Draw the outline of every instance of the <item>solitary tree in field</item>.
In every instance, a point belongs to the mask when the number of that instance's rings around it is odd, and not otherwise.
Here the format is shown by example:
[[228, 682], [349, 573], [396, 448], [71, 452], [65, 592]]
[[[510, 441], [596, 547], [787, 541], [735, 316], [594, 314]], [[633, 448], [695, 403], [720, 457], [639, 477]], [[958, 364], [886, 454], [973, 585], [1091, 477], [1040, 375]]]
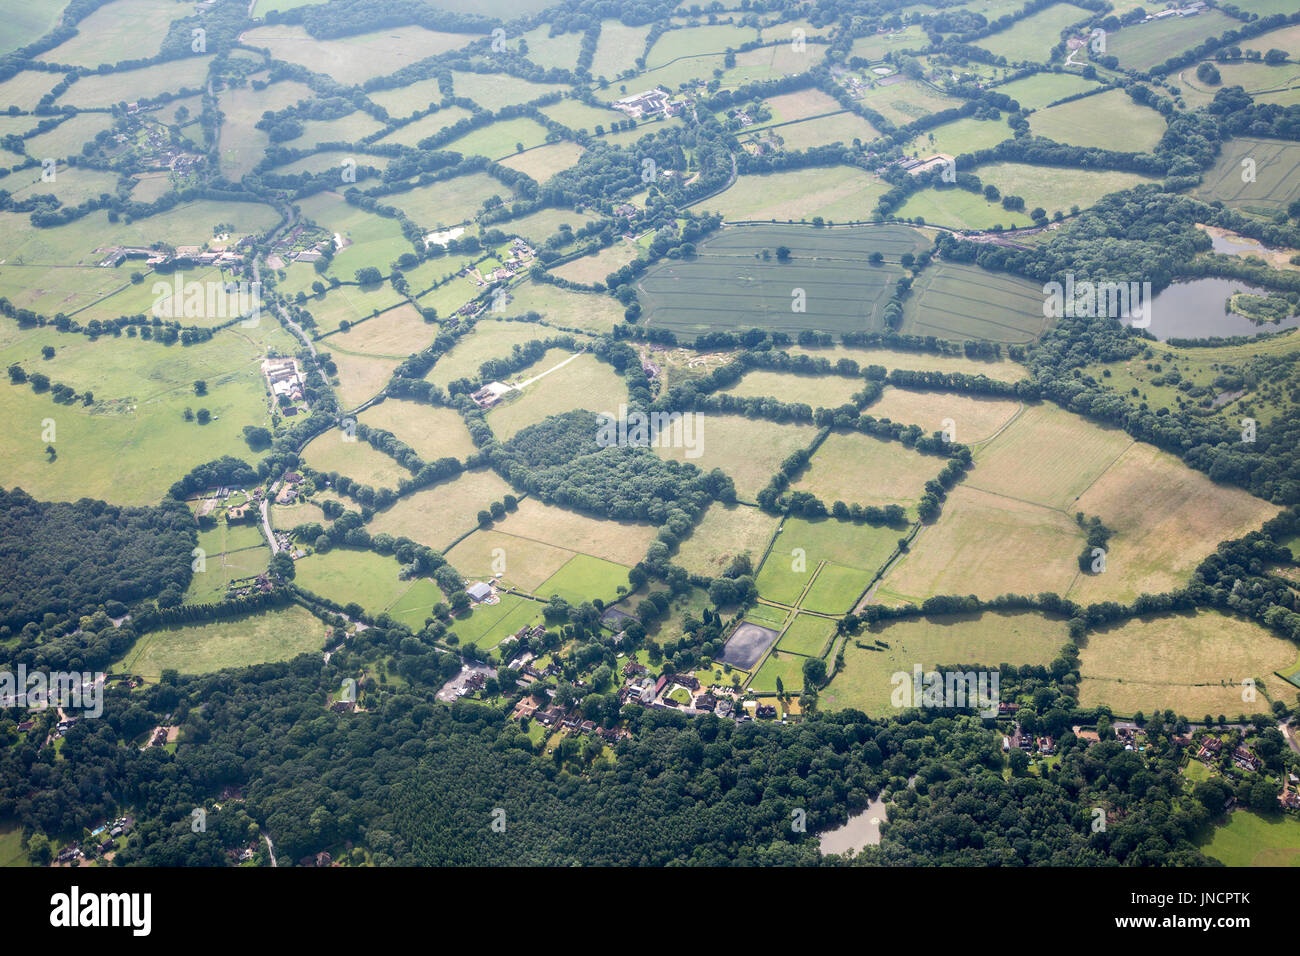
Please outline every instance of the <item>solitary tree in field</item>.
[[193, 384], [194, 391], [197, 396], [203, 396], [207, 394], [207, 384], [205, 380], [196, 380]]

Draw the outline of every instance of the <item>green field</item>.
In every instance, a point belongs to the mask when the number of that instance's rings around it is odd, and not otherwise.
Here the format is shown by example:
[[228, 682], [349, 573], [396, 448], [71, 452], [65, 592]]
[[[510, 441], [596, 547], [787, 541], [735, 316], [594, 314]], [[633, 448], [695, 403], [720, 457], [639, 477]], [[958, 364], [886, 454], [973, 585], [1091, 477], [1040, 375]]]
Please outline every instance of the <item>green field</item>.
[[[1288, 205], [1300, 196], [1300, 144], [1250, 137], [1239, 137], [1226, 142], [1214, 166], [1205, 173], [1201, 184], [1196, 190], [1199, 196], [1207, 201], [1221, 201], [1226, 205], [1240, 210], [1269, 216], [1286, 209]], [[1242, 162], [1248, 159], [1254, 161], [1254, 181], [1250, 182]]]
[[371, 613], [376, 615], [392, 606], [411, 586], [412, 581], [399, 579], [401, 567], [397, 559], [370, 551], [339, 548], [312, 554], [295, 562], [295, 583], [316, 594], [327, 597], [341, 604], [356, 603]]
[[543, 604], [513, 595], [503, 594], [496, 605], [482, 604], [457, 616], [451, 625], [450, 632], [458, 637], [461, 645], [473, 644], [483, 651], [493, 650], [506, 637], [512, 635], [521, 627], [542, 623]]
[[828, 614], [842, 614], [851, 610], [870, 582], [873, 574], [869, 571], [826, 562], [822, 566], [799, 604], [801, 609]]
[[977, 45], [1000, 57], [1004, 57], [1010, 62], [1046, 62], [1051, 48], [1059, 42], [1061, 32], [1069, 26], [1089, 18], [1089, 11], [1068, 3], [1058, 3], [1016, 21], [1008, 28], [976, 41]]
[[978, 166], [973, 171], [983, 183], [995, 185], [1003, 195], [1017, 195], [1025, 200], [1027, 209], [1042, 208], [1049, 214], [1069, 214], [1072, 206], [1083, 208], [1093, 205], [1104, 195], [1132, 188], [1140, 184], [1155, 181], [1152, 177], [1122, 171], [1077, 169], [1004, 162]]
[[1190, 17], [1174, 16], [1126, 27], [1107, 37], [1107, 53], [1116, 56], [1123, 68], [1145, 71], [1164, 62], [1173, 55], [1197, 46], [1206, 39], [1220, 35], [1230, 29], [1239, 28], [1239, 22], [1216, 10], [1206, 9], [1196, 16]]
[[802, 614], [795, 617], [781, 636], [776, 648], [782, 652], [817, 657], [822, 656], [826, 651], [831, 637], [835, 629], [833, 623], [824, 618]]
[[185, 674], [204, 674], [223, 669], [289, 659], [303, 653], [321, 654], [329, 631], [323, 623], [303, 608], [292, 604], [287, 608], [220, 620], [205, 624], [165, 628], [147, 633], [139, 638], [114, 670], [138, 675], [153, 681], [159, 680], [164, 670], [173, 669]]
[[593, 598], [600, 598], [608, 603], [618, 598], [617, 589], [628, 587], [628, 569], [621, 565], [585, 554], [577, 554], [537, 589], [537, 596], [548, 599], [557, 594], [571, 604], [578, 605]]
[[970, 118], [963, 118], [940, 126], [919, 135], [908, 144], [907, 151], [918, 158], [925, 158], [937, 154], [955, 157], [992, 147], [1012, 136], [1012, 130], [1003, 122]]
[[858, 594], [896, 548], [899, 533], [891, 529], [860, 525], [828, 518], [814, 520], [791, 518], [786, 520], [756, 578], [760, 596], [776, 603], [791, 606], [804, 606], [799, 601], [823, 562], [831, 562], [851, 571], [833, 571], [825, 587], [817, 591], [814, 601], [823, 605], [837, 603], [846, 594], [850, 581], [859, 582]]
[[[897, 712], [890, 699], [895, 687], [892, 677], [897, 673], [911, 674], [918, 663], [925, 673], [943, 666], [971, 665], [995, 668], [1004, 663], [1046, 665], [1057, 656], [1067, 639], [1066, 621], [1028, 612], [1010, 613], [987, 612], [980, 614], [925, 617], [891, 623], [882, 627], [866, 629], [849, 639], [845, 652], [846, 666], [822, 692], [822, 706], [827, 709], [858, 708], [875, 717]], [[868, 649], [858, 644], [872, 645], [882, 641], [887, 646]]]
[[1092, 146], [1124, 152], [1148, 152], [1159, 142], [1165, 131], [1166, 124], [1161, 114], [1148, 107], [1137, 104], [1123, 90], [1114, 89], [1035, 112], [1029, 118], [1031, 131], [1035, 134], [1069, 145]]
[[1300, 867], [1300, 820], [1277, 813], [1264, 816], [1247, 810], [1237, 810], [1231, 814], [1226, 825], [1215, 827], [1208, 841], [1201, 846], [1201, 851], [1206, 855], [1230, 867]]
[[741, 175], [727, 191], [702, 203], [701, 210], [720, 213], [730, 221], [806, 222], [819, 215], [830, 222], [859, 221], [875, 218], [877, 201], [890, 188], [875, 176], [855, 167], [838, 166], [828, 168], [820, 167], [761, 175]]
[[987, 200], [982, 193], [974, 193], [963, 189], [950, 187], [943, 189], [928, 188], [913, 193], [895, 213], [900, 218], [923, 224], [937, 225], [953, 229], [985, 230], [998, 227], [1017, 228], [1029, 226], [1032, 222], [1026, 213], [1007, 210], [998, 203]]
[[[37, 57], [44, 62], [89, 67], [151, 57], [159, 53], [170, 22], [193, 12], [169, 0], [115, 0], [110, 4], [101, 6], [77, 22], [77, 35]], [[46, 8], [46, 15], [51, 4], [28, 4], [29, 9]]]
[[1006, 95], [1018, 101], [1022, 109], [1039, 110], [1060, 99], [1077, 94], [1096, 87], [1095, 81], [1088, 80], [1074, 73], [1041, 72], [1008, 83], [995, 86], [995, 91]]
[[1030, 341], [1039, 337], [1049, 324], [1043, 313], [1041, 288], [1029, 282], [1007, 274], [986, 271], [974, 265], [940, 262], [924, 270], [914, 285], [912, 293], [905, 302], [902, 332], [917, 335], [933, 335], [956, 341], [979, 339], [1009, 343]]
[[[699, 246], [696, 258], [665, 262], [647, 271], [636, 285], [643, 296], [647, 324], [672, 330], [681, 337], [729, 329], [759, 327], [794, 332], [807, 328], [826, 331], [875, 330], [883, 329], [883, 309], [902, 270], [898, 263], [900, 254], [922, 252], [927, 243], [919, 233], [902, 226], [819, 228], [775, 225], [727, 229]], [[886, 257], [880, 266], [868, 265], [868, 255], [878, 251]], [[789, 262], [777, 261], [776, 250], [783, 245], [790, 249]], [[771, 258], [765, 260], [755, 254], [758, 250], [767, 249]], [[794, 311], [801, 294], [803, 311]]]
[[855, 39], [849, 51], [850, 56], [863, 58], [873, 62], [881, 60], [888, 53], [909, 50], [920, 50], [926, 48], [929, 44], [925, 33], [919, 25], [911, 25], [899, 30], [886, 33], [875, 33]]

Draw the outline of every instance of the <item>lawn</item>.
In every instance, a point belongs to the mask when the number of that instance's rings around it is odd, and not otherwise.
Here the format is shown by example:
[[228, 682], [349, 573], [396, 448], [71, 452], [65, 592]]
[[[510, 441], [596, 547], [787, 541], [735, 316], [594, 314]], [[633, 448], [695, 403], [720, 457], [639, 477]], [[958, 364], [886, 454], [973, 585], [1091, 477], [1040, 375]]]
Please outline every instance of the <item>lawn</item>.
[[1031, 133], [1070, 145], [1099, 147], [1124, 152], [1148, 152], [1160, 141], [1167, 127], [1164, 118], [1153, 109], [1137, 104], [1123, 90], [1114, 89], [1090, 96], [1035, 112], [1029, 118]]
[[[883, 627], [866, 629], [850, 640], [845, 650], [845, 667], [821, 693], [821, 706], [828, 710], [858, 708], [872, 716], [882, 717], [898, 713], [891, 700], [896, 685], [891, 678], [897, 673], [911, 674], [918, 663], [926, 673], [938, 667], [961, 665], [997, 667], [1002, 664], [1047, 665], [1058, 655], [1069, 635], [1064, 621], [1029, 612], [1005, 613], [988, 612], [980, 614], [925, 617], [895, 622]], [[888, 646], [870, 650], [857, 645], [871, 645], [878, 640]]]
[[690, 573], [716, 577], [726, 570], [733, 559], [741, 555], [748, 555], [754, 567], [758, 566], [777, 527], [778, 519], [753, 506], [715, 502], [710, 505], [688, 539], [681, 544], [674, 561]]
[[[1272, 672], [1295, 666], [1298, 654], [1295, 644], [1274, 635], [1250, 620], [1206, 610], [1130, 620], [1088, 635], [1080, 651], [1081, 669], [1080, 706], [1108, 705], [1117, 716], [1168, 709], [1192, 718], [1207, 713], [1236, 716], [1270, 711], [1269, 700], [1260, 688], [1292, 700], [1294, 690]], [[1256, 680], [1255, 700], [1247, 701], [1242, 682], [1247, 679]]]
[[1215, 827], [1210, 839], [1200, 847], [1202, 853], [1230, 867], [1300, 867], [1300, 820], [1278, 813], [1266, 816], [1242, 809], [1232, 812], [1226, 825]]
[[328, 636], [328, 628], [308, 611], [296, 604], [286, 608], [194, 625], [166, 628], [149, 632], [138, 638], [114, 671], [135, 674], [152, 681], [159, 681], [164, 670], [173, 669], [186, 674], [204, 674], [224, 669], [289, 659], [303, 653], [321, 654]]
[[574, 606], [598, 597], [608, 603], [619, 597], [618, 588], [629, 588], [628, 567], [585, 554], [577, 554], [537, 589], [537, 596], [548, 599], [557, 594]]

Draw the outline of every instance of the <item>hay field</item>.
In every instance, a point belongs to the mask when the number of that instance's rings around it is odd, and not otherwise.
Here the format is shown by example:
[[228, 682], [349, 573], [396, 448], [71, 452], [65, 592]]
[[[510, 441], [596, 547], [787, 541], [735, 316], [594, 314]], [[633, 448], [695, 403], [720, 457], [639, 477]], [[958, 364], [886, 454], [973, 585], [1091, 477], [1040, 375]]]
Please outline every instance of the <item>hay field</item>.
[[577, 552], [490, 529], [477, 530], [446, 553], [447, 560], [467, 579], [490, 580], [499, 572], [498, 586], [515, 587], [531, 593], [565, 565]]
[[752, 506], [715, 502], [708, 507], [689, 538], [681, 544], [674, 560], [690, 573], [715, 577], [721, 575], [736, 556], [747, 554], [756, 568], [759, 564], [779, 522], [778, 518]]
[[862, 390], [864, 383], [860, 379], [834, 375], [805, 375], [766, 369], [753, 369], [745, 374], [736, 384], [721, 390], [721, 394], [728, 394], [746, 398], [773, 398], [784, 403], [805, 403], [817, 407], [835, 408], [851, 401], [854, 394]]
[[1086, 707], [1109, 705], [1117, 715], [1130, 716], [1136, 711], [1170, 709], [1191, 719], [1221, 714], [1230, 717], [1269, 711], [1269, 701], [1257, 688], [1254, 701], [1243, 701], [1242, 681], [1248, 678], [1261, 682], [1272, 692], [1292, 701], [1295, 690], [1272, 673], [1295, 665], [1298, 656], [1295, 644], [1275, 636], [1252, 621], [1207, 610], [1130, 621], [1089, 635], [1080, 651], [1081, 666], [1080, 705]]
[[759, 220], [781, 222], [808, 221], [817, 216], [836, 222], [874, 219], [877, 201], [890, 188], [875, 176], [853, 166], [812, 168], [759, 175], [741, 175], [729, 189], [701, 204], [700, 209], [720, 213], [729, 221]]
[[327, 76], [345, 85], [359, 84], [373, 77], [392, 73], [416, 61], [461, 47], [476, 37], [470, 35], [435, 32], [416, 26], [393, 27], [374, 32], [336, 39], [319, 40], [311, 36], [300, 25], [268, 25], [244, 32], [242, 41], [248, 46], [268, 49], [273, 58], [298, 65]]
[[403, 497], [388, 509], [378, 512], [366, 527], [371, 534], [387, 533], [396, 537], [406, 537], [439, 551], [445, 551], [459, 538], [478, 527], [477, 513], [508, 494], [517, 493], [493, 471], [482, 468], [461, 473], [455, 479], [437, 484]]
[[462, 460], [473, 454], [476, 450], [463, 419], [453, 408], [437, 407], [399, 399], [390, 398], [368, 409], [359, 416], [359, 422], [389, 431], [416, 451], [427, 462], [444, 457], [451, 457]]
[[625, 383], [612, 368], [589, 354], [580, 354], [562, 367], [555, 368], [569, 357], [567, 352], [552, 349], [542, 361], [515, 376], [514, 381], [522, 381], [530, 377], [544, 376], [519, 391], [511, 392], [504, 403], [491, 409], [485, 418], [499, 440], [505, 441], [524, 428], [552, 415], [578, 408], [586, 408], [591, 411], [615, 413], [620, 403], [627, 404], [628, 394]]
[[657, 528], [649, 523], [598, 519], [530, 497], [520, 501], [517, 510], [494, 524], [494, 529], [515, 537], [561, 549], [589, 555], [622, 565], [631, 566], [643, 559], [647, 548], [657, 533]]
[[[375, 449], [367, 442], [361, 440], [345, 441], [342, 430], [329, 430], [316, 438], [303, 449], [302, 458], [306, 465], [318, 471], [326, 473], [334, 472], [377, 489], [383, 487], [396, 490], [400, 479], [412, 477], [410, 472], [387, 455]], [[356, 505], [349, 502], [347, 506], [356, 509]]]
[[719, 415], [700, 413], [700, 421], [696, 426], [700, 453], [696, 458], [688, 458], [686, 448], [666, 447], [654, 450], [662, 457], [692, 464], [704, 471], [720, 468], [733, 479], [739, 498], [751, 502], [776, 471], [783, 460], [796, 450], [808, 447], [816, 434], [815, 426], [803, 423], [778, 423], [760, 419], [750, 419], [737, 415]]
[[1082, 146], [1096, 146], [1126, 152], [1142, 152], [1151, 150], [1164, 134], [1166, 123], [1160, 113], [1148, 107], [1137, 104], [1123, 90], [1114, 89], [1035, 112], [1028, 118], [1032, 133], [1066, 144]]
[[952, 424], [951, 438], [961, 444], [971, 444], [985, 441], [1011, 421], [1021, 406], [1015, 400], [940, 392], [918, 391], [887, 386], [880, 399], [866, 408], [863, 413], [878, 419], [884, 419], [920, 427], [927, 434], [945, 431], [945, 419], [950, 419]]
[[809, 491], [830, 505], [836, 501], [881, 506], [897, 504], [912, 512], [924, 489], [925, 483], [936, 475], [947, 462], [942, 458], [920, 454], [897, 442], [883, 440], [858, 432], [832, 433], [814, 453], [809, 468], [791, 486], [791, 491]]

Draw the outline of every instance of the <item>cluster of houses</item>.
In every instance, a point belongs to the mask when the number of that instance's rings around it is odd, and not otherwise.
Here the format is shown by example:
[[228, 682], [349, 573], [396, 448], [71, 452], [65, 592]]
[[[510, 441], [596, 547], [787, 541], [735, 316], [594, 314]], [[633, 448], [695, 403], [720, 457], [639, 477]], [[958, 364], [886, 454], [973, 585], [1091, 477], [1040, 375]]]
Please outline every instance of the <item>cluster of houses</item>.
[[101, 824], [91, 831], [85, 847], [79, 842], [74, 841], [62, 848], [56, 856], [54, 861], [55, 865], [71, 865], [79, 861], [104, 856], [114, 851], [117, 839], [129, 833], [134, 826], [134, 818], [128, 814], [108, 823]]
[[300, 494], [300, 487], [303, 481], [303, 477], [299, 472], [289, 471], [284, 475], [282, 480], [271, 489], [276, 504], [289, 505], [296, 503]]
[[666, 117], [674, 116], [680, 113], [683, 107], [682, 102], [672, 102], [670, 93], [662, 89], [655, 88], [615, 101], [611, 106], [632, 118], [640, 120], [647, 117], [660, 115]]

